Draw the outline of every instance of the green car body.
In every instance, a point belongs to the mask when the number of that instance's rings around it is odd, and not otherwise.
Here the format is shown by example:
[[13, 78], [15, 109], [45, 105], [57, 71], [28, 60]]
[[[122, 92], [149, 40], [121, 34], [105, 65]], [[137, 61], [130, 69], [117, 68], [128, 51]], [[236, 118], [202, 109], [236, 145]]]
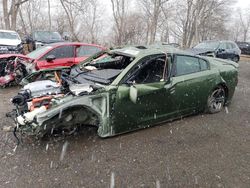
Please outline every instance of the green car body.
[[[104, 85], [99, 89], [87, 95], [79, 96], [67, 95], [61, 101], [44, 112], [37, 114], [34, 120], [24, 125], [20, 125], [19, 128], [23, 132], [41, 137], [47, 133], [62, 126], [69, 127], [73, 127], [77, 125], [94, 125], [98, 127], [98, 135], [101, 137], [108, 137], [152, 126], [160, 123], [196, 113], [203, 112], [207, 110], [208, 99], [215, 88], [220, 87], [225, 90], [225, 103], [229, 104], [232, 98], [238, 81], [238, 64], [233, 62], [209, 57], [195, 56], [171, 47], [145, 48], [128, 47], [120, 49], [112, 50], [109, 53], [119, 53], [133, 58], [133, 61], [113, 80], [111, 84]], [[156, 60], [162, 60], [166, 60], [163, 64], [166, 70], [158, 81], [144, 83], [131, 82], [134, 75], [140, 75], [140, 70], [146, 61], [151, 66], [150, 62]], [[187, 58], [187, 62], [192, 64], [192, 60], [197, 61], [200, 67], [199, 71], [191, 72], [182, 75], [186, 70], [182, 67], [178, 58]], [[84, 62], [89, 62], [90, 58]], [[182, 69], [182, 72], [177, 72]], [[166, 59], [166, 53], [168, 58]]]

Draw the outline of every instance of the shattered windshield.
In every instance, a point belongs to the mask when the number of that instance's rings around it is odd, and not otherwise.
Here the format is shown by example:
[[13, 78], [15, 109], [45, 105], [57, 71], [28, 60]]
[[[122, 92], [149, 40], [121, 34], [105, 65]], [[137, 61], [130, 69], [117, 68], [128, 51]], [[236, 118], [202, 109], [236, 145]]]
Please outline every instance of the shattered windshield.
[[135, 58], [124, 55], [113, 53], [107, 53], [107, 52], [101, 54], [83, 65], [79, 66], [81, 71], [81, 75], [80, 73], [75, 79], [82, 83], [82, 82], [86, 81], [97, 82], [103, 84], [109, 84], [123, 71], [121, 70], [125, 69], [134, 59]]
[[219, 42], [204, 42], [200, 43], [193, 48], [206, 49], [214, 49], [214, 50], [218, 48], [219, 44]]
[[0, 39], [6, 39], [15, 40], [19, 40], [19, 36], [15, 33], [13, 32], [0, 32]]
[[36, 32], [34, 34], [34, 39], [38, 41], [45, 41], [58, 40], [58, 41], [62, 40], [62, 38], [58, 32], [41, 31], [40, 31]]

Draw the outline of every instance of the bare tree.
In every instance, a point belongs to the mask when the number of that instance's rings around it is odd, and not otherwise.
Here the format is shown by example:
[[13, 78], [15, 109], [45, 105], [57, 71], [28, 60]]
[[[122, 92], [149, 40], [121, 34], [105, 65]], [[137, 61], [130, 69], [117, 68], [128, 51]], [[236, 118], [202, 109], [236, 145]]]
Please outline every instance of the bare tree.
[[89, 1], [85, 3], [88, 3], [88, 10], [85, 11], [85, 15], [84, 19], [85, 21], [83, 24], [84, 28], [83, 30], [85, 31], [86, 35], [88, 41], [92, 43], [97, 43], [98, 37], [98, 35], [101, 30], [101, 26], [100, 17], [102, 17], [98, 8], [99, 2], [96, 0], [87, 0]]
[[182, 44], [184, 48], [190, 47], [194, 43], [204, 40], [214, 38], [220, 38], [224, 34], [225, 38], [225, 27], [226, 17], [225, 13], [228, 12], [227, 8], [231, 5], [233, 1], [221, 0], [188, 0], [184, 1], [178, 1], [176, 8], [176, 15], [178, 19], [176, 19], [177, 31], [178, 35], [182, 37]]
[[159, 18], [159, 24], [158, 29], [161, 35], [161, 41], [168, 42], [169, 44], [170, 40], [170, 33], [171, 35], [170, 28], [174, 27], [173, 26], [171, 23], [171, 19], [170, 18], [175, 16], [172, 11], [174, 7], [173, 8], [173, 4], [167, 3], [165, 3], [165, 4], [161, 6], [162, 12], [162, 13]]
[[74, 9], [74, 7], [72, 1], [62, 0], [60, 0], [62, 6], [67, 16], [70, 28], [70, 30], [73, 36], [73, 40], [80, 41], [76, 32], [75, 27], [75, 16], [73, 15]]
[[250, 27], [250, 13], [245, 11], [246, 12], [242, 13], [244, 11], [239, 11], [239, 16], [240, 20], [239, 18], [241, 29], [242, 27], [243, 37], [243, 41], [246, 42], [248, 35], [248, 34]]
[[14, 30], [16, 29], [17, 21], [17, 17], [19, 9], [21, 5], [28, 1], [29, 0], [3, 0], [2, 3], [3, 12], [5, 27], [6, 29], [10, 29]]
[[49, 26], [49, 32], [51, 29], [51, 13], [50, 0], [47, 0], [48, 6], [48, 12]]
[[147, 19], [147, 39], [146, 37], [147, 43], [153, 43], [155, 40], [156, 35], [157, 31], [159, 15], [161, 14], [163, 5], [169, 0], [141, 0], [141, 3], [143, 7], [144, 13]]
[[47, 17], [42, 15], [47, 15], [47, 11], [41, 7], [43, 7], [43, 0], [30, 0], [26, 3], [21, 5], [19, 9], [19, 15], [17, 18], [17, 28], [21, 33], [22, 34], [29, 34], [35, 30], [40, 30], [48, 29], [49, 27], [48, 23], [49, 21]]
[[126, 17], [125, 8], [126, 8], [125, 6], [126, 0], [111, 0], [113, 15], [113, 16], [115, 23], [116, 43], [117, 45], [121, 45], [123, 42], [124, 33], [125, 27], [125, 15]]
[[146, 24], [145, 24], [143, 15], [142, 15], [139, 13], [134, 12], [127, 16], [126, 15], [125, 23], [124, 40], [125, 44], [141, 44], [145, 43], [145, 28]]

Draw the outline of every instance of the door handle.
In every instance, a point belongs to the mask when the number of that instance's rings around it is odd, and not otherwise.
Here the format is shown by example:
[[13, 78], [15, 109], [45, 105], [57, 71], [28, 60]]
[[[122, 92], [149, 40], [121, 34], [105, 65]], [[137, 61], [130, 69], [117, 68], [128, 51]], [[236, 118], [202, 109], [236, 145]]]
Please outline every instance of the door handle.
[[75, 63], [72, 61], [67, 61], [67, 63]]

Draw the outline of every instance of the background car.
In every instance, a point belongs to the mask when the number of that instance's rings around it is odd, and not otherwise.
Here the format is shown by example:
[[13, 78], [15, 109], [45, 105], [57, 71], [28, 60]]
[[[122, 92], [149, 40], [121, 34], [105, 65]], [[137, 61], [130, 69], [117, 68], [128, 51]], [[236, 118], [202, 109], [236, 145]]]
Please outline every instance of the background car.
[[39, 48], [45, 45], [53, 43], [63, 42], [64, 40], [61, 35], [57, 32], [53, 31], [35, 31], [30, 34], [32, 35], [28, 35], [24, 37], [23, 41], [24, 41], [26, 45], [25, 47], [27, 48], [26, 51], [30, 52]]
[[249, 55], [250, 55], [250, 43], [248, 42], [236, 42], [236, 43], [240, 49], [242, 54]]
[[65, 66], [71, 66], [80, 62], [84, 60], [88, 57], [98, 52], [103, 50], [104, 48], [100, 46], [92, 44], [78, 43], [74, 42], [74, 43], [70, 42], [68, 43], [55, 43], [48, 45], [42, 47], [26, 55], [31, 59], [33, 59], [35, 64], [36, 64], [36, 70], [43, 69], [58, 67]]
[[21, 39], [17, 32], [9, 30], [0, 30], [0, 54], [21, 53], [23, 52], [23, 48]]
[[[0, 55], [0, 86], [3, 86], [19, 84], [22, 79], [27, 76], [31, 73], [37, 70], [52, 69], [54, 68], [63, 69], [63, 67], [69, 67], [73, 65], [77, 64], [92, 55], [98, 52], [103, 50], [104, 48], [100, 46], [92, 44], [78, 43], [74, 43], [54, 43], [53, 44], [44, 46], [26, 55], [18, 54], [6, 54]], [[15, 71], [15, 67], [21, 67], [17, 64], [21, 64], [22, 69], [18, 69], [18, 74]], [[20, 75], [17, 80], [15, 75], [19, 75]]]
[[200, 55], [211, 56], [224, 59], [229, 59], [233, 61], [237, 62], [241, 59], [240, 58], [241, 51], [237, 45], [237, 44], [232, 41], [205, 41], [198, 44], [192, 48], [187, 50], [187, 51], [192, 53], [196, 55]]

